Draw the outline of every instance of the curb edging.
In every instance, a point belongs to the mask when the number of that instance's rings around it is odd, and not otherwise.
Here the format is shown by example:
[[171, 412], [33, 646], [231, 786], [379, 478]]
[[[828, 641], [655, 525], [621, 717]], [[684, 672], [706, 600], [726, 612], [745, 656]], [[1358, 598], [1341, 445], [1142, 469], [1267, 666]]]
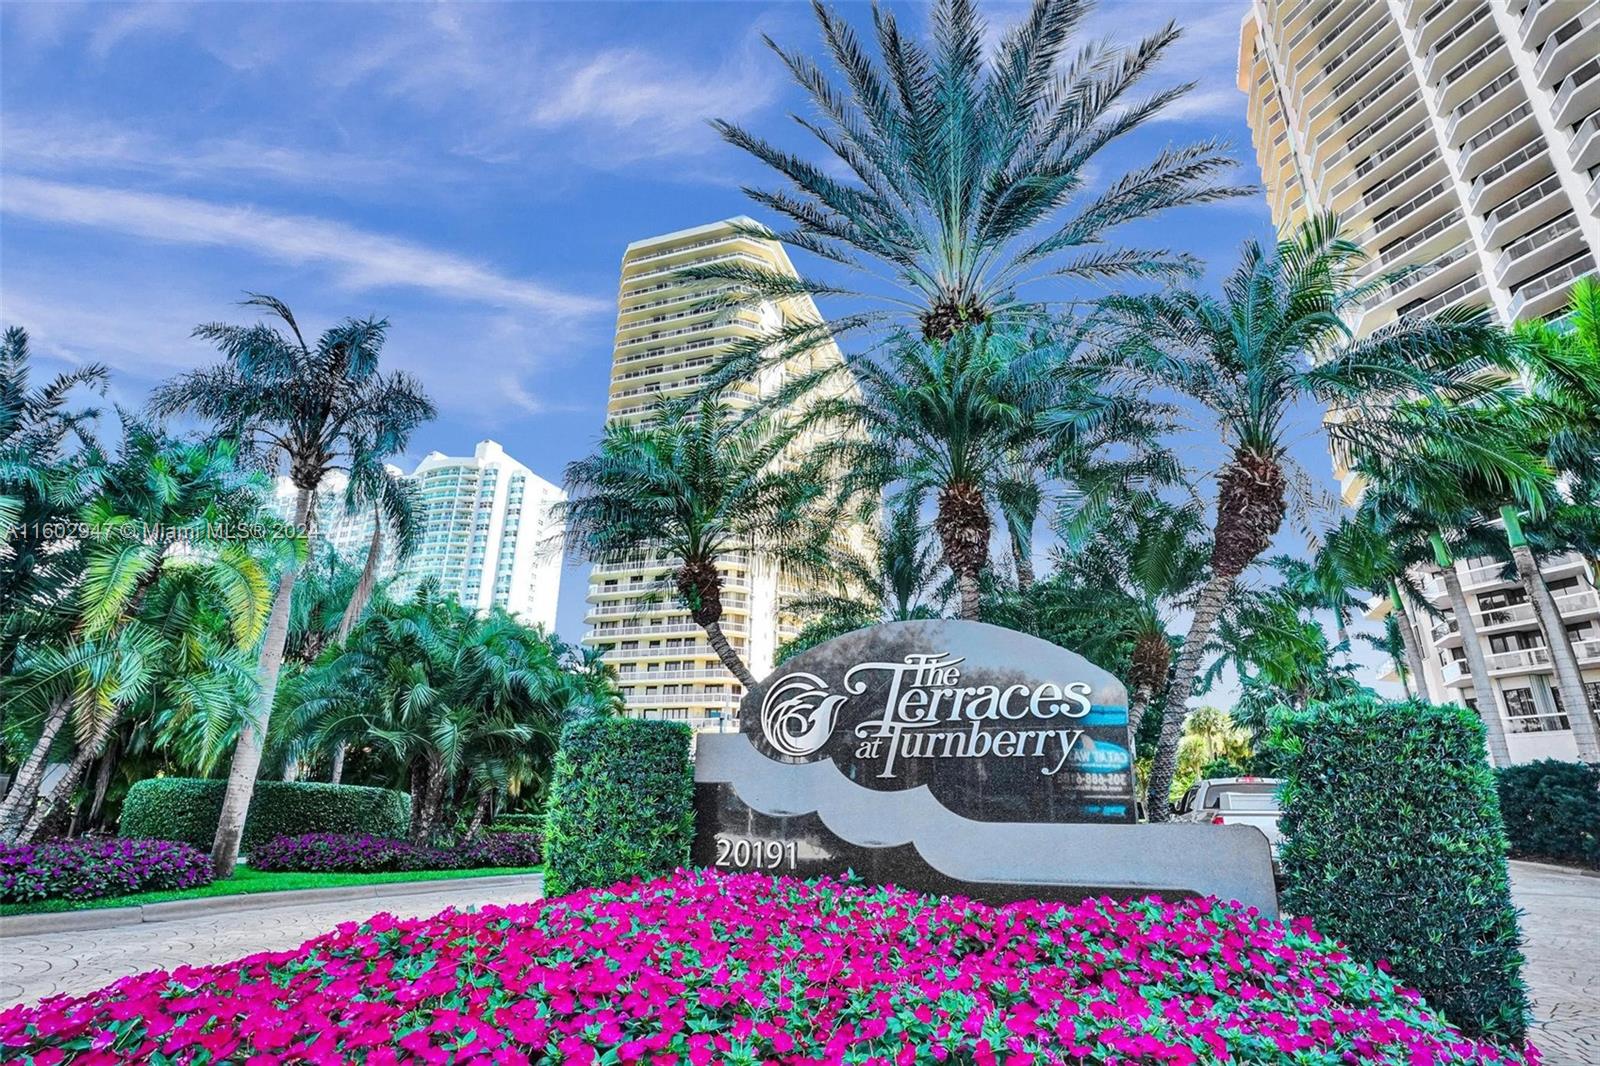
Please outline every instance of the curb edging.
[[471, 886], [490, 890], [525, 885], [542, 895], [543, 873], [528, 873], [464, 878], [452, 878], [226, 895], [137, 905], [0, 917], [0, 939], [48, 933], [96, 930], [239, 912], [360, 899], [379, 899], [391, 896], [404, 896]]

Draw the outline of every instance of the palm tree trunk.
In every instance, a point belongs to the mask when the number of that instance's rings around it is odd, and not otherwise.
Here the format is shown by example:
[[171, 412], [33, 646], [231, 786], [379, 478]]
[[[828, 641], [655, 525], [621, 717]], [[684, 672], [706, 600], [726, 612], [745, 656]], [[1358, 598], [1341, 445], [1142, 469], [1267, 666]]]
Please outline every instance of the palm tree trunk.
[[1187, 712], [1187, 705], [1205, 646], [1215, 623], [1226, 603], [1235, 576], [1225, 572], [1214, 575], [1202, 589], [1196, 601], [1194, 617], [1175, 664], [1149, 782], [1147, 805], [1150, 822], [1165, 822], [1171, 818], [1171, 806], [1167, 799], [1177, 767], [1178, 746]]
[[1027, 593], [1037, 580], [1031, 557], [1031, 545], [1026, 537], [1012, 535], [1012, 551], [1019, 592]]
[[1407, 667], [1416, 682], [1416, 696], [1429, 703], [1424, 661], [1418, 635], [1414, 627], [1397, 583], [1391, 582], [1391, 600], [1406, 657]]
[[1402, 687], [1403, 697], [1409, 701], [1415, 697], [1411, 686], [1408, 681], [1409, 671], [1401, 657], [1392, 655], [1392, 661]]
[[58, 807], [72, 796], [79, 782], [91, 763], [102, 754], [116, 722], [114, 715], [99, 726], [88, 743], [80, 747], [68, 769], [36, 806], [31, 816], [17, 837], [19, 843], [30, 843]]
[[346, 742], [338, 741], [334, 747], [331, 758], [330, 782], [334, 784], [341, 784], [347, 751]]
[[1471, 617], [1469, 605], [1453, 565], [1441, 565], [1441, 571], [1457, 621], [1474, 686], [1478, 713], [1485, 726], [1487, 750], [1492, 767], [1509, 766], [1510, 759], [1504, 726], [1488, 673], [1486, 662], [1476, 629]]
[[1332, 608], [1336, 622], [1336, 634], [1346, 665], [1352, 663], [1352, 649], [1345, 608], [1343, 604], [1335, 604]]
[[708, 642], [724, 666], [737, 678], [747, 691], [753, 689], [758, 682], [726, 638], [720, 626], [720, 621], [707, 621], [700, 623], [707, 635]]
[[69, 700], [59, 698], [50, 705], [41, 732], [28, 757], [19, 768], [10, 790], [0, 807], [0, 841], [15, 842], [18, 828], [27, 821], [44, 775], [49, 751], [67, 719], [71, 705]]
[[418, 824], [413, 825], [413, 838], [416, 843], [426, 845], [431, 839], [438, 816], [446, 782], [446, 776], [442, 758], [436, 752], [429, 752], [427, 759], [427, 771]]
[[383, 539], [383, 517], [380, 509], [374, 505], [374, 528], [361, 575], [338, 625], [334, 639], [341, 644], [346, 640], [365, 610], [375, 587], [378, 564], [381, 555]]
[[968, 483], [957, 483], [940, 490], [935, 524], [946, 564], [956, 579], [959, 592], [959, 617], [964, 620], [978, 620], [981, 601], [979, 575], [987, 564], [991, 521], [987, 504], [980, 489]]
[[[288, 633], [291, 600], [299, 566], [291, 562], [280, 577], [258, 661], [257, 672], [258, 691], [253, 718], [242, 726], [233, 757], [212, 852], [216, 879], [231, 879], [236, 864], [244, 826], [263, 752], [263, 743], [268, 728]], [[312, 494], [308, 488], [300, 487], [297, 492], [294, 519], [295, 531], [305, 530]]]
[[475, 839], [480, 833], [487, 816], [492, 797], [492, 791], [487, 787], [480, 787], [479, 794], [473, 817], [467, 833], [468, 839]]
[[92, 800], [85, 823], [92, 828], [99, 820], [114, 768], [119, 747], [117, 736], [113, 736], [107, 744], [100, 760], [96, 775]]
[[1544, 635], [1556, 676], [1558, 690], [1578, 748], [1578, 759], [1583, 762], [1600, 762], [1600, 738], [1597, 734], [1595, 714], [1589, 705], [1579, 664], [1567, 630], [1531, 549], [1524, 543], [1513, 543], [1512, 552], [1520, 580]]

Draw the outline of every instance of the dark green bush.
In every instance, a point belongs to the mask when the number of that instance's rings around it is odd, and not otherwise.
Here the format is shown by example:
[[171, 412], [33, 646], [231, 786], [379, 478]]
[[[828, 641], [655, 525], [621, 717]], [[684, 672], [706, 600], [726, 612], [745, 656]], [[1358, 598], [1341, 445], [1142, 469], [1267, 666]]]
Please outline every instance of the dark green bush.
[[1467, 1033], [1514, 1044], [1522, 1041], [1528, 1012], [1516, 915], [1510, 895], [1505, 836], [1492, 772], [1486, 763], [1483, 726], [1474, 712], [1461, 706], [1382, 702], [1368, 694], [1320, 704], [1276, 718], [1272, 740], [1285, 759], [1282, 863], [1287, 881], [1283, 902], [1289, 912], [1310, 917], [1319, 931], [1346, 943], [1354, 956], [1372, 962], [1386, 960], [1401, 983], [1420, 990], [1434, 1008]]
[[625, 718], [593, 718], [566, 725], [555, 761], [545, 837], [545, 891], [552, 897], [583, 888], [662, 874], [687, 864], [693, 831], [693, 774], [690, 753], [691, 730], [683, 724]]
[[1512, 856], [1600, 868], [1600, 766], [1550, 759], [1503, 768], [1497, 774], [1500, 803]]
[[499, 815], [487, 829], [491, 832], [510, 833], [543, 833], [546, 822], [545, 814], [513, 813]]
[[[410, 825], [410, 800], [404, 793], [385, 789], [314, 782], [288, 782], [257, 780], [244, 831], [243, 848], [278, 837], [320, 832], [395, 837], [406, 836]], [[209, 851], [214, 839], [226, 781], [188, 778], [154, 778], [133, 784], [124, 802], [118, 834], [124, 837], [183, 841]]]

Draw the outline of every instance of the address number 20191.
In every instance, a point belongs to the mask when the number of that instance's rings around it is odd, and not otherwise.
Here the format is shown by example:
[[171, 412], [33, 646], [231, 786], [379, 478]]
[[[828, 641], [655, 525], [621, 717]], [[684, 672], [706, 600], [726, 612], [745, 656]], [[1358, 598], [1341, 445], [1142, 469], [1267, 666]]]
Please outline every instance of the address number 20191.
[[797, 860], [797, 843], [772, 840], [764, 841], [718, 836], [716, 840], [717, 851], [715, 865], [721, 867], [749, 868], [760, 869], [795, 868]]

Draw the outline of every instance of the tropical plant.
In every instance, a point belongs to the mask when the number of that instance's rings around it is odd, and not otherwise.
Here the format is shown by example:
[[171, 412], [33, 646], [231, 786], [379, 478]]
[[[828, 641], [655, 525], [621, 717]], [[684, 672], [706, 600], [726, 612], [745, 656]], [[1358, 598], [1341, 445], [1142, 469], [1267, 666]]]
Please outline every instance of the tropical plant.
[[1557, 322], [1519, 322], [1514, 331], [1518, 368], [1524, 372], [1533, 398], [1555, 416], [1546, 451], [1553, 467], [1574, 476], [1574, 497], [1592, 499], [1600, 496], [1600, 279], [1590, 276], [1578, 280], [1571, 289], [1568, 311]]
[[[216, 343], [223, 360], [217, 365], [185, 374], [157, 389], [151, 406], [161, 414], [191, 413], [213, 424], [220, 433], [273, 465], [284, 464], [297, 492], [292, 523], [297, 537], [307, 529], [313, 496], [334, 469], [361, 470], [376, 457], [400, 450], [416, 427], [434, 416], [434, 408], [415, 381], [403, 373], [380, 374], [379, 360], [387, 329], [386, 321], [350, 319], [324, 332], [314, 345], [307, 342], [289, 308], [274, 297], [252, 294], [243, 305], [263, 309], [288, 331], [264, 321], [245, 326], [217, 323], [197, 327], [195, 335]], [[232, 874], [271, 715], [287, 637], [298, 562], [292, 562], [281, 571], [257, 665], [259, 693], [252, 715], [240, 730], [229, 775], [230, 786], [212, 853], [219, 878]]]
[[826, 48], [844, 88], [807, 56], [771, 44], [822, 118], [796, 117], [826, 148], [825, 162], [812, 163], [728, 122], [715, 123], [725, 139], [770, 167], [790, 183], [785, 191], [748, 190], [753, 199], [791, 223], [780, 233], [752, 223], [749, 232], [777, 239], [873, 279], [858, 289], [733, 262], [698, 267], [690, 275], [733, 282], [743, 301], [781, 300], [803, 294], [858, 297], [867, 306], [824, 322], [800, 322], [740, 349], [744, 367], [856, 330], [912, 328], [924, 341], [949, 341], [963, 326], [1007, 326], [1034, 318], [1047, 300], [1058, 300], [1060, 279], [1170, 278], [1195, 271], [1191, 257], [1168, 250], [1120, 247], [1107, 242], [1118, 226], [1174, 208], [1251, 192], [1227, 181], [1235, 163], [1217, 141], [1164, 149], [1149, 162], [1088, 189], [1091, 168], [1104, 165], [1102, 149], [1155, 117], [1193, 88], [1186, 83], [1134, 100], [1130, 94], [1181, 34], [1172, 23], [1126, 50], [1101, 41], [1077, 45], [1076, 33], [1092, 5], [1074, 0], [1036, 0], [1027, 16], [991, 50], [971, 0], [941, 0], [933, 10], [931, 48], [908, 39], [888, 9], [874, 9], [877, 60], [846, 21], [820, 3], [814, 5]]
[[[85, 495], [80, 479], [85, 448], [95, 445], [96, 409], [71, 406], [75, 390], [104, 391], [107, 372], [94, 363], [57, 377], [38, 390], [31, 386], [31, 358], [27, 332], [11, 326], [0, 340], [0, 540], [5, 544], [0, 553], [0, 675], [10, 671], [18, 644], [29, 637], [60, 636], [63, 614], [57, 609], [69, 595], [82, 561], [82, 539], [73, 535], [76, 512]], [[0, 723], [4, 723], [5, 709], [0, 703]]]
[[1230, 712], [1211, 706], [1201, 706], [1186, 718], [1179, 750], [1179, 768], [1168, 796], [1169, 801], [1175, 802], [1193, 785], [1207, 775], [1207, 770], [1220, 762], [1235, 766], [1246, 764], [1253, 754], [1252, 730], [1236, 722]]
[[[1172, 780], [1185, 709], [1211, 632], [1239, 576], [1268, 548], [1293, 503], [1304, 505], [1305, 493], [1290, 494], [1291, 478], [1299, 474], [1288, 451], [1297, 404], [1310, 400], [1338, 411], [1328, 430], [1336, 447], [1381, 458], [1408, 452], [1425, 417], [1436, 446], [1480, 467], [1484, 476], [1523, 492], [1528, 474], [1524, 449], [1499, 454], [1496, 440], [1483, 438], [1478, 421], [1454, 418], [1457, 407], [1495, 393], [1497, 384], [1475, 372], [1504, 354], [1504, 337], [1486, 311], [1454, 308], [1424, 320], [1400, 319], [1357, 339], [1345, 321], [1347, 314], [1394, 279], [1388, 272], [1357, 279], [1364, 256], [1359, 246], [1342, 236], [1337, 216], [1312, 218], [1271, 249], [1251, 240], [1219, 296], [1180, 290], [1144, 297], [1107, 297], [1103, 303], [1125, 323], [1124, 355], [1133, 374], [1189, 394], [1213, 413], [1230, 454], [1218, 475], [1210, 577], [1196, 598], [1190, 631], [1177, 658], [1151, 779], [1152, 795], [1162, 795]], [[1158, 804], [1151, 817], [1162, 821], [1170, 815]]]
[[1174, 653], [1174, 639], [1169, 630], [1175, 609], [1184, 605], [1205, 577], [1208, 558], [1203, 512], [1195, 501], [1174, 504], [1149, 491], [1121, 492], [1098, 513], [1096, 524], [1087, 528], [1074, 516], [1064, 521], [1064, 547], [1060, 559], [1061, 570], [1086, 585], [1120, 592], [1128, 607], [1104, 623], [1123, 632], [1133, 642], [1128, 674], [1130, 732], [1137, 737], [1145, 715], [1164, 694]]
[[595, 563], [620, 563], [645, 555], [668, 566], [652, 594], [671, 590], [706, 636], [722, 663], [748, 690], [757, 682], [722, 630], [723, 573], [717, 568], [736, 553], [756, 551], [798, 575], [820, 573], [829, 528], [818, 508], [824, 493], [821, 464], [812, 459], [802, 466], [789, 461], [801, 421], [758, 411], [742, 414], [713, 398], [701, 397], [691, 406], [657, 407], [642, 425], [609, 423], [595, 453], [568, 465], [565, 476], [571, 496], [564, 508], [568, 546]]
[[410, 785], [414, 799], [413, 838], [424, 843], [445, 823], [446, 806], [453, 797], [471, 796], [475, 805], [473, 832], [492, 814], [495, 802], [512, 801], [542, 788], [561, 724], [572, 710], [607, 710], [614, 702], [614, 683], [602, 672], [587, 671], [584, 660], [565, 645], [497, 610], [480, 617], [429, 582], [402, 604], [380, 599], [334, 657], [318, 664], [294, 687], [295, 703], [289, 711], [304, 749], [325, 751], [354, 743], [372, 749], [397, 780]]
[[414, 551], [421, 533], [421, 523], [416, 511], [416, 489], [414, 484], [386, 468], [374, 448], [360, 450], [361, 462], [349, 476], [345, 497], [345, 508], [350, 514], [368, 508], [372, 513], [372, 530], [360, 575], [334, 633], [334, 640], [343, 643], [366, 609], [377, 585], [378, 568], [385, 551], [385, 533], [389, 531], [393, 540], [392, 554], [396, 562], [405, 561]]
[[[1210, 692], [1230, 667], [1251, 697], [1246, 704], [1257, 712], [1243, 716], [1243, 723], [1259, 731], [1266, 725], [1261, 709], [1276, 706], [1303, 708], [1313, 701], [1334, 699], [1358, 689], [1350, 664], [1335, 662], [1338, 646], [1333, 645], [1299, 589], [1292, 581], [1266, 588], [1239, 590], [1229, 608], [1219, 618], [1208, 650], [1213, 657], [1200, 682], [1201, 692]], [[1290, 567], [1290, 578], [1299, 573], [1298, 567]]]
[[883, 622], [938, 618], [949, 598], [949, 581], [938, 550], [921, 518], [919, 500], [907, 494], [887, 509], [880, 529], [874, 532], [864, 550], [847, 545], [835, 551], [829, 567], [836, 587], [794, 598], [786, 604], [787, 609], [809, 619], [797, 635], [781, 644], [775, 659], [777, 663], [837, 636]]
[[[38, 723], [37, 738], [0, 810], [0, 837], [28, 840], [75, 790], [88, 766], [99, 757], [125, 710], [145, 699], [160, 700], [179, 721], [197, 716], [216, 723], [231, 721], [242, 693], [237, 657], [256, 643], [265, 624], [269, 594], [265, 568], [239, 533], [257, 523], [258, 483], [238, 470], [231, 443], [181, 444], [131, 419], [116, 457], [105, 457], [96, 448], [86, 461], [85, 480], [95, 490], [77, 514], [83, 541], [83, 567], [69, 601], [70, 633], [64, 641], [24, 645], [14, 675], [6, 679], [4, 698], [16, 713]], [[46, 757], [70, 717], [75, 755], [46, 795], [39, 795]]]

